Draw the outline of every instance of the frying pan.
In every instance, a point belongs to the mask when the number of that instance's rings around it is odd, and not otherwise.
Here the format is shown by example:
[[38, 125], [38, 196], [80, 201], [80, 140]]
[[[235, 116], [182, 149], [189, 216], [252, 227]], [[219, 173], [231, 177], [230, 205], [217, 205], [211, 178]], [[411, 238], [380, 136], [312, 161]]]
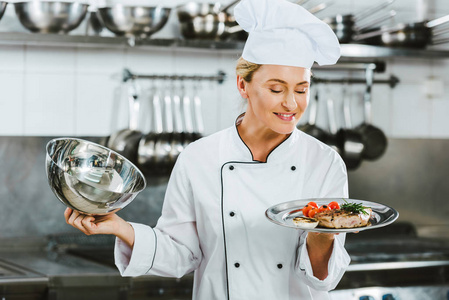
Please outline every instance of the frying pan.
[[354, 129], [361, 134], [364, 147], [362, 154], [363, 158], [367, 160], [375, 160], [383, 155], [387, 147], [387, 139], [383, 131], [376, 127], [371, 124], [371, 87], [372, 89], [374, 70], [367, 67], [366, 74], [366, 89], [364, 95], [364, 122]]
[[137, 150], [139, 142], [142, 136], [142, 132], [138, 130], [139, 124], [139, 117], [140, 101], [138, 97], [136, 85], [135, 87], [133, 83], [130, 87], [128, 98], [129, 112], [129, 125], [127, 129], [124, 129], [112, 134], [107, 142], [108, 148], [116, 151], [124, 156], [130, 160], [131, 162], [136, 163], [137, 159]]
[[327, 109], [329, 124], [329, 133], [327, 136], [326, 140], [326, 144], [335, 150], [341, 155], [342, 153], [342, 146], [337, 138], [337, 127], [335, 115], [334, 102], [332, 96], [331, 96], [327, 98]]
[[325, 142], [325, 141], [327, 137], [327, 133], [322, 129], [317, 126], [316, 125], [317, 110], [318, 104], [319, 95], [319, 91], [317, 90], [313, 101], [310, 102], [310, 106], [309, 109], [310, 109], [308, 122], [304, 125], [298, 126], [298, 129], [316, 138], [321, 141]]
[[363, 139], [361, 135], [358, 131], [352, 129], [351, 115], [350, 110], [350, 100], [346, 93], [346, 88], [344, 88], [343, 98], [343, 102], [344, 110], [343, 108], [345, 124], [344, 128], [340, 128], [337, 133], [337, 143], [340, 145], [342, 153], [341, 154], [344, 161], [348, 170], [352, 170], [357, 169], [360, 165], [363, 159], [362, 155], [364, 148]]
[[354, 39], [368, 44], [392, 47], [401, 47], [424, 48], [430, 45], [445, 43], [449, 42], [449, 39], [441, 38], [434, 38], [445, 33], [449, 32], [449, 29], [438, 32], [434, 32], [435, 27], [442, 25], [449, 22], [449, 15], [448, 15], [429, 21], [410, 23], [400, 23], [391, 27], [387, 27], [375, 28], [363, 33], [356, 35]]

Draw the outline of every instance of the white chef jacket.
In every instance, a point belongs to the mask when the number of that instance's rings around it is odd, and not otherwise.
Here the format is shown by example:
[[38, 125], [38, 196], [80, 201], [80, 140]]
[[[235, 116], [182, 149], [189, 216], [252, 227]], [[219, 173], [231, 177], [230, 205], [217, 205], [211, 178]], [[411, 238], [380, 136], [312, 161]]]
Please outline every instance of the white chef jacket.
[[167, 188], [161, 216], [155, 228], [140, 224], [131, 223], [135, 232], [135, 241], [132, 251], [121, 239], [116, 239], [115, 254], [116, 264], [122, 276], [137, 276], [146, 274], [178, 278], [194, 270], [193, 300], [253, 300], [329, 299], [328, 292], [337, 285], [351, 261], [344, 247], [345, 234], [337, 235], [334, 241], [332, 254], [328, 266], [329, 275], [324, 281], [314, 277], [306, 246], [307, 232], [274, 224], [265, 217], [267, 207], [283, 202], [300, 199], [322, 197], [348, 197], [346, 168], [340, 156], [328, 146], [297, 129], [270, 153], [266, 162], [253, 161], [252, 154], [238, 134], [237, 127], [233, 126], [190, 144], [180, 155], [172, 172]]

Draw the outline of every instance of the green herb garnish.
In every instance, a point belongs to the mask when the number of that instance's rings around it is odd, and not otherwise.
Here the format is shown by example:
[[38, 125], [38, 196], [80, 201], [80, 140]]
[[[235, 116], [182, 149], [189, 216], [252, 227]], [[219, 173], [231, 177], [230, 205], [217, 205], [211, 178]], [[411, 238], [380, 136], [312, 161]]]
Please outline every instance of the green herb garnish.
[[357, 214], [361, 213], [365, 215], [366, 215], [370, 214], [364, 209], [369, 208], [364, 206], [360, 203], [350, 203], [343, 199], [346, 202], [340, 206], [340, 209], [351, 213]]

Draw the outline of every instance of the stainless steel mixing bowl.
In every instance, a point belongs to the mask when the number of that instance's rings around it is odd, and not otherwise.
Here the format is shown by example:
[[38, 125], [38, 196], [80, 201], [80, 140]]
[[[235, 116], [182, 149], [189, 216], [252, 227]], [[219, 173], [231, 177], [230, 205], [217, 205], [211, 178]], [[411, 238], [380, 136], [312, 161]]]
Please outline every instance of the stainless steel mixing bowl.
[[76, 138], [60, 138], [51, 140], [46, 147], [46, 169], [48, 182], [53, 192], [62, 203], [73, 209], [89, 215], [103, 215], [115, 212], [125, 207], [146, 187], [146, 181], [141, 171], [123, 156], [101, 145]]
[[99, 8], [99, 12], [105, 26], [105, 27], [117, 35], [123, 35], [144, 37], [148, 37], [161, 29], [166, 24], [172, 8], [166, 8], [158, 6], [156, 7], [132, 6], [126, 6], [122, 4], [113, 5], [115, 6]]
[[4, 1], [0, 1], [0, 19], [1, 19], [6, 9], [7, 4], [8, 3]]
[[67, 2], [49, 1], [42, 2], [40, 1], [30, 1], [28, 2], [22, 2], [14, 3], [16, 15], [17, 15], [21, 24], [32, 32], [47, 33], [67, 33], [78, 27], [85, 17], [87, 12], [88, 5], [76, 2], [71, 3]]

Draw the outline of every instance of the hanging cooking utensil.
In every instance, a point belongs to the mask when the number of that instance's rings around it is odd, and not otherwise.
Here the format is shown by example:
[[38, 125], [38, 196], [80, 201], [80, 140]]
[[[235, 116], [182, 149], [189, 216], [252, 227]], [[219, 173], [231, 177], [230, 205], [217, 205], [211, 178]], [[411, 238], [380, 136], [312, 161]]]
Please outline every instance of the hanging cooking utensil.
[[184, 137], [183, 121], [182, 114], [181, 102], [181, 98], [173, 85], [173, 95], [172, 99], [173, 105], [173, 114], [174, 112], [173, 125], [174, 129], [173, 132], [173, 136], [171, 142], [171, 150], [169, 154], [170, 158], [171, 165], [174, 165], [179, 155], [184, 149], [183, 143]]
[[163, 122], [163, 128], [162, 132], [158, 134], [155, 145], [155, 165], [158, 173], [162, 174], [166, 174], [168, 170], [170, 163], [171, 141], [172, 136], [173, 132], [173, 111], [172, 107], [170, 91], [170, 87], [164, 87], [165, 93], [163, 100], [162, 118]]
[[323, 142], [325, 142], [325, 141], [327, 137], [327, 133], [322, 129], [316, 125], [316, 120], [318, 111], [319, 95], [319, 90], [317, 89], [315, 96], [309, 105], [309, 118], [306, 124], [298, 126], [298, 129], [314, 137]]
[[111, 135], [108, 141], [108, 148], [118, 152], [127, 158], [135, 164], [137, 160], [137, 152], [139, 141], [142, 136], [142, 132], [138, 130], [139, 126], [139, 119], [140, 101], [138, 95], [138, 88], [135, 82], [133, 80], [129, 87], [128, 97], [129, 117], [129, 123], [128, 128], [119, 131]]
[[373, 81], [374, 73], [374, 69], [367, 67], [365, 74], [366, 76], [366, 88], [364, 94], [364, 122], [355, 128], [361, 135], [363, 140], [364, 148], [362, 154], [363, 158], [369, 160], [373, 160], [377, 159], [383, 155], [387, 147], [387, 139], [383, 131], [376, 127], [372, 125], [372, 118], [371, 111], [372, 107], [371, 100], [372, 93], [371, 93]]
[[335, 115], [334, 101], [332, 97], [328, 92], [327, 95], [327, 109], [329, 125], [329, 133], [327, 136], [326, 140], [326, 144], [332, 148], [336, 151], [341, 155], [342, 151], [342, 149], [338, 139], [337, 138], [337, 125]]
[[392, 47], [426, 48], [429, 45], [435, 45], [449, 42], [449, 39], [445, 38], [437, 38], [449, 32], [449, 29], [434, 32], [434, 29], [438, 26], [445, 24], [449, 22], [449, 15], [448, 15], [429, 21], [410, 23], [400, 23], [390, 27], [386, 26], [379, 28], [374, 28], [359, 34], [354, 37], [354, 40], [373, 45], [378, 45]]
[[157, 141], [158, 135], [162, 133], [163, 131], [162, 115], [161, 100], [157, 90], [154, 85], [152, 89], [152, 94], [150, 98], [150, 106], [151, 110], [150, 113], [152, 116], [152, 125], [149, 133], [143, 136], [140, 141], [138, 147], [138, 164], [139, 166], [147, 176], [151, 174], [155, 175], [156, 171], [155, 166], [156, 156], [155, 145]]
[[364, 148], [363, 139], [361, 135], [358, 131], [354, 130], [352, 126], [351, 116], [350, 99], [347, 94], [347, 88], [345, 85], [343, 88], [343, 102], [344, 124], [345, 124], [344, 128], [340, 128], [337, 133], [337, 139], [342, 151], [341, 154], [344, 161], [348, 170], [352, 170], [357, 169], [360, 165], [363, 159], [362, 155]]
[[194, 134], [192, 109], [191, 100], [183, 85], [182, 90], [183, 95], [182, 100], [182, 111], [184, 123], [183, 122], [184, 128], [184, 139], [183, 143], [184, 149], [190, 142], [194, 141], [196, 136]]
[[204, 132], [204, 126], [202, 108], [201, 98], [200, 98], [198, 90], [199, 89], [200, 81], [195, 82], [197, 83], [194, 82], [194, 87], [193, 85], [194, 93], [193, 100], [194, 129], [194, 139], [198, 139], [202, 137], [202, 135]]

